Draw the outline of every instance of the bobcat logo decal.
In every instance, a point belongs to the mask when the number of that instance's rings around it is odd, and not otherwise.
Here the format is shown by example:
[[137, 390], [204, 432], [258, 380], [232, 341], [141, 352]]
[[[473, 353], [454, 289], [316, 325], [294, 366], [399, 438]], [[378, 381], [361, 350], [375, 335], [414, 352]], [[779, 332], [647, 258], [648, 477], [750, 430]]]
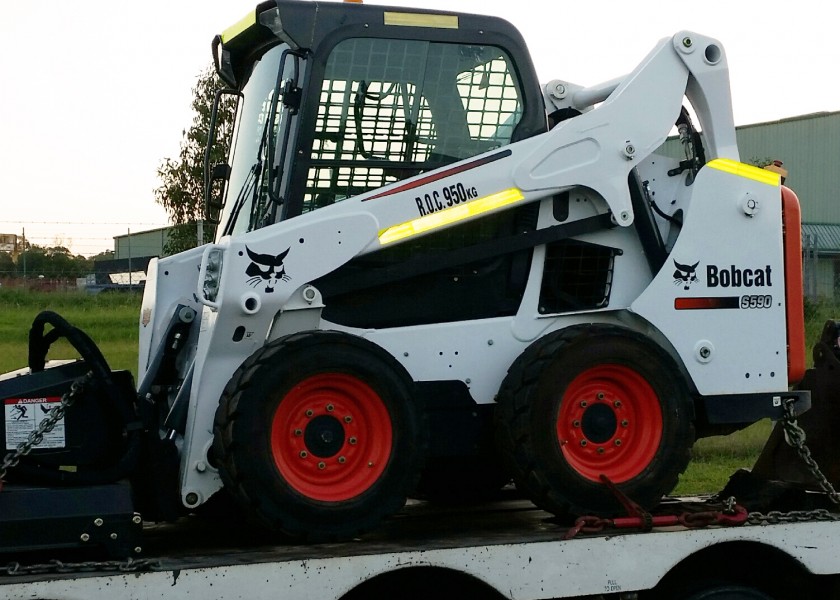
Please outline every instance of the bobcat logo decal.
[[675, 285], [684, 285], [684, 290], [688, 290], [691, 284], [699, 281], [699, 280], [696, 274], [696, 269], [699, 264], [699, 261], [691, 265], [684, 265], [674, 261], [676, 268], [674, 272], [674, 281]]
[[246, 246], [247, 253], [252, 262], [246, 269], [246, 274], [249, 278], [247, 282], [251, 287], [256, 287], [262, 283], [266, 283], [265, 293], [273, 293], [274, 289], [273, 285], [277, 280], [288, 281], [292, 278], [285, 273], [284, 260], [290, 249], [276, 255], [266, 254], [261, 254], [253, 252]]

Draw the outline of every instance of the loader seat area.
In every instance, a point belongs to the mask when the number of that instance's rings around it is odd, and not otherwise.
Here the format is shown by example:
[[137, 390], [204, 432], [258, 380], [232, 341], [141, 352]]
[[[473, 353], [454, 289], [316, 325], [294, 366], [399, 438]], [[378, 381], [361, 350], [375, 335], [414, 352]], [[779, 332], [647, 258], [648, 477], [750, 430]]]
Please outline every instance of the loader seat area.
[[504, 50], [491, 46], [375, 38], [351, 38], [338, 43], [329, 55], [320, 87], [319, 102], [306, 175], [301, 211], [305, 213], [441, 166], [478, 155], [540, 131], [522, 131], [519, 127], [524, 107], [523, 93], [514, 67]]

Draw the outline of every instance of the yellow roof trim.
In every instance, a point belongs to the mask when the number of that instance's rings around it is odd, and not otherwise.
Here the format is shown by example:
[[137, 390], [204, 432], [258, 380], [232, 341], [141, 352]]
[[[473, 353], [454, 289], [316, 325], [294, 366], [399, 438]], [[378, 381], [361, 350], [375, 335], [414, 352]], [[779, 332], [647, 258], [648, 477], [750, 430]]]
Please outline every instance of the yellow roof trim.
[[416, 27], [426, 27], [446, 29], [459, 29], [459, 20], [457, 15], [441, 15], [416, 13], [394, 12], [386, 11], [384, 14], [384, 25]]
[[228, 43], [229, 41], [243, 32], [251, 26], [256, 24], [256, 10], [252, 10], [252, 11], [235, 24], [224, 31], [221, 35], [222, 43]]
[[730, 174], [754, 180], [758, 182], [776, 187], [780, 185], [780, 177], [778, 173], [729, 159], [718, 158], [706, 164], [707, 166]]

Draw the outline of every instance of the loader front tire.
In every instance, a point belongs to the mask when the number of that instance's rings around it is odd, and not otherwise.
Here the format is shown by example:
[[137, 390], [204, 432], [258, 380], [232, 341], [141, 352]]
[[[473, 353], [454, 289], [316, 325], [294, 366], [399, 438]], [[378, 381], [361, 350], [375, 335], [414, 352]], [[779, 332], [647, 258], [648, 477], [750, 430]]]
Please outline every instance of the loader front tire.
[[319, 541], [350, 537], [370, 529], [402, 507], [419, 474], [423, 447], [420, 420], [411, 395], [411, 382], [403, 368], [383, 350], [366, 340], [342, 332], [316, 331], [296, 334], [268, 343], [245, 362], [233, 376], [222, 397], [216, 414], [213, 446], [222, 479], [237, 500], [273, 531], [293, 537]]
[[613, 326], [591, 325], [569, 328], [549, 335], [531, 345], [510, 368], [499, 393], [496, 420], [497, 441], [518, 488], [540, 507], [559, 516], [590, 514], [609, 516], [621, 511], [621, 504], [602, 479], [602, 475], [638, 504], [650, 509], [675, 487], [678, 477], [688, 464], [694, 437], [692, 405], [674, 362], [658, 347], [636, 333]]

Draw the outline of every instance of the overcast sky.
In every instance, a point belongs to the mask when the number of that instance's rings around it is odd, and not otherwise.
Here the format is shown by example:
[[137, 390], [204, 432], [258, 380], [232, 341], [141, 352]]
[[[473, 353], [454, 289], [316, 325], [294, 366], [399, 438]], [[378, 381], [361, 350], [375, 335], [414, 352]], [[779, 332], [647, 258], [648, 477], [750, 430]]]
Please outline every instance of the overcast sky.
[[[32, 242], [48, 246], [60, 241], [78, 253], [91, 255], [113, 247], [112, 236], [163, 226], [167, 223], [165, 212], [154, 203], [153, 192], [158, 183], [155, 171], [164, 157], [176, 157], [182, 132], [190, 124], [191, 89], [199, 72], [211, 62], [211, 38], [240, 19], [257, 4], [254, 0], [148, 0], [126, 3], [97, 0], [3, 0], [0, 6], [2, 89], [0, 93], [0, 160], [1, 192], [0, 233], [25, 233]], [[736, 125], [760, 122], [815, 112], [840, 110], [840, 50], [835, 29], [837, 8], [817, 0], [745, 2], [741, 1], [605, 0], [584, 3], [532, 1], [460, 0], [394, 1], [366, 0], [370, 4], [413, 6], [490, 14], [510, 20], [524, 33], [542, 82], [559, 78], [589, 86], [629, 72], [659, 40], [685, 28], [719, 39], [729, 59]]]

